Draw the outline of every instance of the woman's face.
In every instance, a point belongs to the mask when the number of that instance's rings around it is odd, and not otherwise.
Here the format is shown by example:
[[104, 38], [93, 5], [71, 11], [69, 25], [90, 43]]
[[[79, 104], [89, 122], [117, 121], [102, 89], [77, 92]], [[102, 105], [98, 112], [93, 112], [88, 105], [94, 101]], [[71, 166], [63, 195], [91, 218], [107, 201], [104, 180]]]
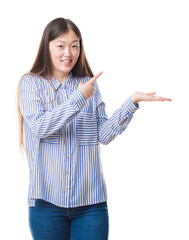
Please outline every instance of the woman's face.
[[76, 63], [78, 59], [80, 51], [79, 40], [78, 36], [77, 36], [73, 30], [69, 30], [69, 32], [65, 33], [64, 33], [57, 38], [49, 42], [49, 48], [52, 66], [52, 73], [51, 73], [53, 77], [60, 81], [65, 81], [67, 77], [68, 77], [70, 72]]

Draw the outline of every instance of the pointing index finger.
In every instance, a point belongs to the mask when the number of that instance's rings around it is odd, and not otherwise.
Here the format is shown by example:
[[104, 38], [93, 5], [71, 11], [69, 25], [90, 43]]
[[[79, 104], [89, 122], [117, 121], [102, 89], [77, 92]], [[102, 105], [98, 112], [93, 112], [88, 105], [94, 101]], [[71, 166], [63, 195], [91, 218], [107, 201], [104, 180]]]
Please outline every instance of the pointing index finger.
[[92, 85], [97, 79], [103, 72], [102, 71], [100, 72], [93, 77], [93, 78], [89, 81]]

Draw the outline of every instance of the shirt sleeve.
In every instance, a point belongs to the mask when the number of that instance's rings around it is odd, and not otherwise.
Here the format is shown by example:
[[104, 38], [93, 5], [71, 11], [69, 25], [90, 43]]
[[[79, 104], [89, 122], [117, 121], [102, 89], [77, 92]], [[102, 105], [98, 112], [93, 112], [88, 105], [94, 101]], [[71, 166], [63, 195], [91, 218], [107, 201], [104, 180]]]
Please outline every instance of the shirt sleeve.
[[37, 137], [42, 138], [47, 137], [55, 132], [78, 115], [84, 105], [85, 105], [87, 101], [83, 95], [79, 90], [74, 91], [74, 92], [67, 101], [55, 107], [52, 111], [48, 111], [45, 109], [45, 105], [41, 97], [40, 92], [35, 82], [32, 78], [32, 76], [25, 75], [21, 80], [19, 91], [19, 104], [20, 110], [25, 120], [31, 129]]
[[[130, 96], [125, 102], [124, 102], [120, 108], [116, 110], [110, 118], [107, 116], [105, 108], [105, 104], [102, 100], [100, 91], [97, 82], [94, 83], [95, 88], [95, 92], [96, 110], [97, 114], [98, 130], [98, 141], [103, 144], [107, 145], [108, 144], [114, 139], [115, 139], [117, 135], [121, 135], [125, 130], [133, 117], [134, 113], [139, 109], [139, 104], [135, 105], [132, 101]], [[123, 123], [121, 123], [125, 120], [127, 120]]]

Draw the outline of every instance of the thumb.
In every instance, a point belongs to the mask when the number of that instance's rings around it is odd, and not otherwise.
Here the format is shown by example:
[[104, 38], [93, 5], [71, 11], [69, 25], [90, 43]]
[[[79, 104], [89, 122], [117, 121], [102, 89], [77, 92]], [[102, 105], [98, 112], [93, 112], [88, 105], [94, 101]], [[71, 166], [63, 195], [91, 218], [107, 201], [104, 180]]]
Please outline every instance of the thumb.
[[156, 92], [151, 92], [147, 93], [147, 95], [152, 96], [156, 94]]

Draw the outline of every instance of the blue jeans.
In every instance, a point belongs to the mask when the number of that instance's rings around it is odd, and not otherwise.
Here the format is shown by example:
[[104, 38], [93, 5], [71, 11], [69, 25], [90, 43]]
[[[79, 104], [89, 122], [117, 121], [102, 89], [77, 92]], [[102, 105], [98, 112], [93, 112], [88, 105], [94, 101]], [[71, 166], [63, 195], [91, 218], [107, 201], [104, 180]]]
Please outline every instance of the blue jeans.
[[64, 208], [56, 206], [53, 204], [37, 198], [35, 207], [29, 207], [29, 225], [32, 236], [34, 240], [108, 240], [109, 228], [109, 218], [108, 211], [107, 202], [100, 203], [91, 205], [72, 208]]

